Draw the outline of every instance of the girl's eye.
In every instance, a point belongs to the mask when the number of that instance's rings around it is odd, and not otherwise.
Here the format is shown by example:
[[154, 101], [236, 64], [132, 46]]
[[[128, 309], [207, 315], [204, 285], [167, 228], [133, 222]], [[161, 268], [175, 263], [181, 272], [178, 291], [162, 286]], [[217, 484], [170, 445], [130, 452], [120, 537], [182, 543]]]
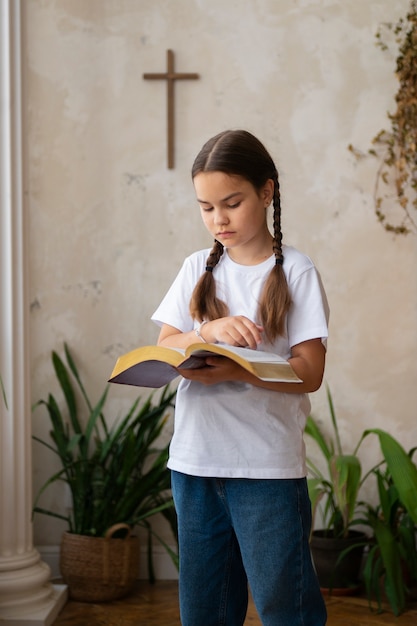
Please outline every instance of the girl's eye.
[[233, 209], [238, 208], [241, 202], [242, 201], [239, 201], [236, 203], [228, 205], [228, 208]]

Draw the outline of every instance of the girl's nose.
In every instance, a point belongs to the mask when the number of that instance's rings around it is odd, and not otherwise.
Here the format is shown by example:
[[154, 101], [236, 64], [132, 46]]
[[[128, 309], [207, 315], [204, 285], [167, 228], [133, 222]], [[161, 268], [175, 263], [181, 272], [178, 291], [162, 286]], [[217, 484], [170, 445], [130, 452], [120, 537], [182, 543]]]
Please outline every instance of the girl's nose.
[[219, 209], [215, 211], [214, 218], [214, 222], [217, 224], [224, 224], [228, 223], [228, 218], [226, 212]]

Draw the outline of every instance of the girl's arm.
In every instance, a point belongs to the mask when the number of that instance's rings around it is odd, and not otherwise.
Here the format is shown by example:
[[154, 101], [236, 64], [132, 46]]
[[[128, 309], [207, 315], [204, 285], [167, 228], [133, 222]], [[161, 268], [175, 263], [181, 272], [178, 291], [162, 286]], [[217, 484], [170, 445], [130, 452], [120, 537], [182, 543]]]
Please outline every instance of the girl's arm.
[[189, 332], [183, 333], [176, 328], [165, 324], [162, 326], [158, 340], [158, 345], [169, 347], [181, 348], [185, 348], [189, 345], [200, 341], [210, 343], [223, 343], [234, 346], [248, 347], [255, 350], [262, 340], [261, 333], [263, 329], [248, 318], [244, 316], [231, 316], [217, 319], [206, 323], [201, 327], [200, 332], [202, 339], [198, 338], [194, 330]]
[[[302, 392], [313, 392], [320, 388], [323, 379], [325, 364], [326, 350], [322, 342], [321, 337], [303, 342], [292, 347], [289, 361], [296, 374], [304, 382], [298, 386], [302, 387], [307, 386], [308, 388], [299, 390]], [[286, 384], [287, 388], [290, 385]]]

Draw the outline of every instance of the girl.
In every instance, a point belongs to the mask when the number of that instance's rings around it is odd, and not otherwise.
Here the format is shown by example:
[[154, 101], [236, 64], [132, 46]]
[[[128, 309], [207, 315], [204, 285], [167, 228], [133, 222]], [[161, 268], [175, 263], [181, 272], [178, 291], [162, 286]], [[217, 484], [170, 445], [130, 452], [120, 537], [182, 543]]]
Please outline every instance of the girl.
[[[182, 371], [176, 402], [175, 427], [168, 466], [172, 471], [172, 489], [178, 517], [180, 560], [180, 612], [183, 626], [242, 626], [246, 616], [249, 586], [263, 626], [322, 626], [326, 621], [326, 611], [312, 564], [309, 547], [311, 512], [307, 489], [303, 431], [310, 406], [306, 393], [319, 389], [324, 371], [328, 313], [326, 298], [318, 274], [310, 259], [291, 247], [282, 245], [280, 195], [277, 169], [265, 147], [247, 131], [225, 131], [210, 139], [203, 147], [193, 164], [192, 175], [202, 220], [215, 241], [212, 250], [198, 251], [186, 259], [175, 281], [152, 318], [161, 327], [158, 345], [183, 348], [194, 342], [217, 342], [274, 352], [288, 359], [302, 383], [273, 383], [261, 381], [230, 360], [216, 356], [208, 357], [204, 368]], [[273, 235], [267, 227], [267, 208], [274, 203]]]

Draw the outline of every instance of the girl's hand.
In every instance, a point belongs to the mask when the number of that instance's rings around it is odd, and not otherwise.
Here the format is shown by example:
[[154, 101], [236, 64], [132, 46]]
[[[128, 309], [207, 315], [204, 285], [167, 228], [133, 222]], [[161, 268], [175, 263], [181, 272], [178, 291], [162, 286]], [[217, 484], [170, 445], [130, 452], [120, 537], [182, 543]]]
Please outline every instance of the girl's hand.
[[181, 368], [178, 373], [185, 378], [199, 382], [205, 385], [216, 384], [222, 382], [238, 381], [248, 383], [261, 388], [287, 393], [308, 393], [316, 391], [321, 386], [325, 362], [325, 349], [320, 339], [312, 339], [299, 344], [292, 348], [292, 355], [289, 360], [294, 370], [303, 382], [297, 383], [266, 382], [259, 379], [227, 357], [212, 356], [205, 358], [206, 366], [199, 369], [186, 370]]
[[[234, 346], [247, 347], [254, 349], [261, 343], [262, 337], [263, 327], [253, 322], [248, 318], [244, 316], [230, 316], [210, 321], [201, 326], [200, 333], [203, 339], [201, 342], [204, 346], [204, 341], [208, 343], [223, 343]], [[184, 333], [174, 327], [164, 324], [161, 328], [160, 334], [158, 340], [158, 345], [169, 347], [185, 348], [189, 345], [198, 341], [194, 331], [190, 331]]]
[[247, 347], [254, 349], [261, 343], [263, 327], [253, 322], [248, 318], [244, 316], [230, 316], [210, 321], [204, 324], [200, 332], [205, 341], [209, 343], [223, 343], [234, 346]]
[[178, 372], [181, 376], [189, 380], [197, 381], [205, 385], [211, 385], [223, 382], [236, 381], [242, 381], [246, 378], [245, 374], [247, 374], [246, 370], [230, 359], [220, 356], [210, 356], [205, 359], [206, 363], [205, 367], [194, 369], [187, 369], [181, 368]]

